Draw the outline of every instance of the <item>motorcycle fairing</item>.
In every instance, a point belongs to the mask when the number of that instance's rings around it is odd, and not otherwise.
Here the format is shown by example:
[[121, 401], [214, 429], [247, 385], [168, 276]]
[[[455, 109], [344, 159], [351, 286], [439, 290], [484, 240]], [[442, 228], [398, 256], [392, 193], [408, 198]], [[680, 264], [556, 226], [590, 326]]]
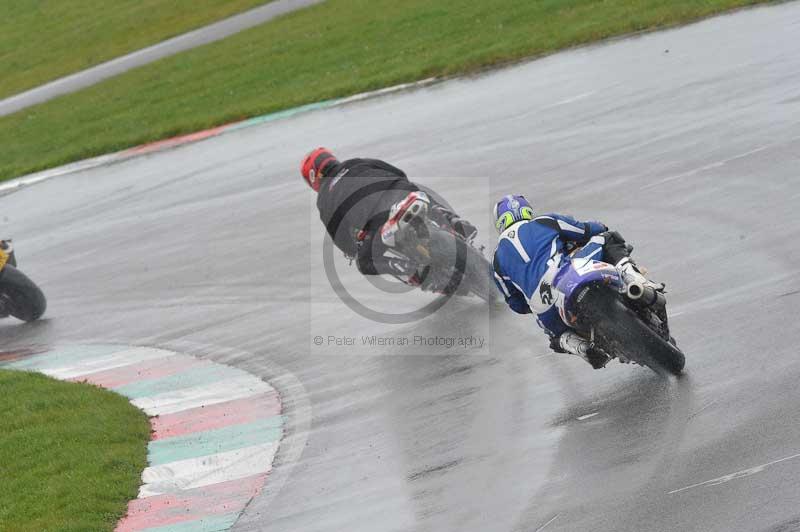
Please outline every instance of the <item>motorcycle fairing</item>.
[[554, 279], [553, 285], [561, 297], [556, 297], [555, 302], [562, 320], [568, 327], [575, 328], [577, 321], [577, 316], [575, 310], [576, 305], [581, 299], [590, 285], [601, 284], [610, 286], [617, 290], [623, 290], [624, 282], [616, 268], [608, 263], [581, 258], [571, 260], [562, 267]]

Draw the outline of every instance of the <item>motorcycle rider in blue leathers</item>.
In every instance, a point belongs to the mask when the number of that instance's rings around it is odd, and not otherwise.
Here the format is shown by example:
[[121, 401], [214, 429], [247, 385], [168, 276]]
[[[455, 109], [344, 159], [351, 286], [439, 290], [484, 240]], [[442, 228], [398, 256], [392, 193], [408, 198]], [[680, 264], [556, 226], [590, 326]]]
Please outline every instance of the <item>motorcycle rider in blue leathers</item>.
[[558, 271], [569, 259], [568, 255], [573, 251], [572, 257], [604, 261], [615, 265], [625, 275], [647, 282], [629, 256], [630, 250], [621, 235], [598, 221], [581, 222], [569, 216], [558, 214], [535, 215], [532, 206], [522, 195], [507, 195], [495, 204], [494, 213], [499, 239], [493, 262], [495, 280], [507, 303], [516, 312], [522, 314], [535, 313], [538, 323], [550, 337], [550, 348], [559, 353], [569, 353], [581, 357], [597, 369], [604, 367], [611, 358], [565, 324], [556, 305], [557, 292], [551, 285]]

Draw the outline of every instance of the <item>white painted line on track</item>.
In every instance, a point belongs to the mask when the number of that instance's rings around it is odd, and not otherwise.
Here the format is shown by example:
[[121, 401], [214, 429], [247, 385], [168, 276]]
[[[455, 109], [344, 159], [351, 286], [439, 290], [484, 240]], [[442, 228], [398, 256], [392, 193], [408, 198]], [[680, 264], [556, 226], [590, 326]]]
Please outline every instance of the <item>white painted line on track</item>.
[[113, 153], [79, 161], [62, 166], [46, 170], [11, 180], [4, 183], [0, 184], [0, 193], [10, 191], [35, 184], [52, 178], [101, 166], [116, 161], [118, 157], [118, 153]]
[[712, 169], [721, 167], [736, 160], [748, 157], [757, 153], [776, 147], [792, 143], [800, 139], [800, 135], [782, 141], [764, 145], [737, 155], [678, 174], [668, 177], [659, 181], [647, 184], [641, 187], [641, 190], [645, 190], [670, 182], [684, 178], [693, 176]]
[[577, 417], [577, 420], [582, 421], [593, 417], [598, 415], [599, 413], [600, 412], [595, 412], [593, 413]]
[[689, 421], [690, 420], [717, 403], [717, 400], [712, 400], [703, 406], [699, 409], [688, 416]]
[[668, 177], [659, 181], [642, 186], [641, 189], [643, 190], [651, 188], [670, 182], [687, 177], [690, 177], [711, 169], [721, 167], [730, 162], [761, 152], [774, 145], [769, 145], [767, 146], [762, 146], [757, 148], [735, 156], [712, 163], [702, 166], [686, 172]]
[[432, 77], [417, 81], [401, 84], [363, 93], [359, 93], [348, 97], [345, 97], [337, 101], [337, 105], [338, 105], [361, 101], [413, 88], [418, 88], [441, 81], [440, 78]]
[[739, 471], [726, 475], [698, 483], [674, 490], [668, 492], [668, 494], [675, 494], [687, 490], [703, 486], [714, 486], [741, 478], [744, 478], [763, 471], [768, 467], [779, 463], [795, 459], [800, 457], [800, 453], [793, 455], [770, 462], [747, 469]]
[[559, 517], [560, 513], [558, 513], [543, 525], [536, 530], [535, 532], [542, 532], [542, 531]]
[[130, 349], [116, 352], [104, 357], [86, 359], [85, 361], [77, 361], [63, 367], [41, 369], [40, 372], [54, 378], [64, 380], [130, 365], [151, 360], [166, 358], [172, 354], [163, 350], [144, 347], [137, 347]]
[[579, 101], [589, 97], [597, 93], [599, 91], [592, 91], [584, 93], [553, 103], [540, 109], [542, 110], [551, 109]]
[[273, 442], [201, 457], [171, 462], [166, 464], [148, 467], [141, 473], [144, 484], [140, 487], [139, 498], [141, 498], [201, 487], [251, 476], [260, 473], [269, 473], [280, 442]]
[[240, 399], [275, 390], [272, 386], [263, 381], [254, 379], [251, 375], [246, 374], [241, 376], [195, 387], [172, 391], [160, 394], [136, 399], [131, 402], [151, 416], [173, 413], [192, 408]]

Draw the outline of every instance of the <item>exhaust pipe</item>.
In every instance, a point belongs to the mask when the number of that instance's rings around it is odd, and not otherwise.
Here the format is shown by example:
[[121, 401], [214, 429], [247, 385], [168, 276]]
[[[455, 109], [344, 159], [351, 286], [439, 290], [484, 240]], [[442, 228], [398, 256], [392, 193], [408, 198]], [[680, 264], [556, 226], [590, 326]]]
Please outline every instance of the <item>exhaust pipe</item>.
[[626, 294], [629, 299], [636, 301], [645, 306], [665, 306], [666, 302], [665, 298], [663, 294], [650, 287], [637, 282], [633, 282], [627, 285]]

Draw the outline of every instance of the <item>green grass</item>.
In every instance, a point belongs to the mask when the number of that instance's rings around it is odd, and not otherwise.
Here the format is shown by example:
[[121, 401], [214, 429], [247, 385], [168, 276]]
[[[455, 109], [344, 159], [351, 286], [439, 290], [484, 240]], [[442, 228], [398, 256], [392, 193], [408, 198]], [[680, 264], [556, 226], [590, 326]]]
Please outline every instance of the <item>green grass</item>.
[[121, 396], [90, 385], [57, 381], [39, 374], [0, 370], [0, 399], [2, 406], [0, 423], [0, 531], [18, 532], [69, 531], [82, 532], [104, 530], [111, 531], [119, 518], [125, 513], [127, 501], [136, 497], [142, 471], [146, 464], [146, 449], [150, 428], [147, 417]]
[[259, 4], [265, 4], [269, 0], [84, 0], [76, 1], [54, 0], [0, 0], [0, 99], [135, 50], [154, 44], [168, 38], [216, 21]]
[[0, 119], [0, 180], [145, 142], [307, 103], [439, 75], [456, 74], [630, 32], [678, 24], [732, 8], [758, 3], [760, 0], [525, 0], [330, 0], [320, 5], [299, 11], [214, 44], [199, 48], [130, 72], [82, 91]]

